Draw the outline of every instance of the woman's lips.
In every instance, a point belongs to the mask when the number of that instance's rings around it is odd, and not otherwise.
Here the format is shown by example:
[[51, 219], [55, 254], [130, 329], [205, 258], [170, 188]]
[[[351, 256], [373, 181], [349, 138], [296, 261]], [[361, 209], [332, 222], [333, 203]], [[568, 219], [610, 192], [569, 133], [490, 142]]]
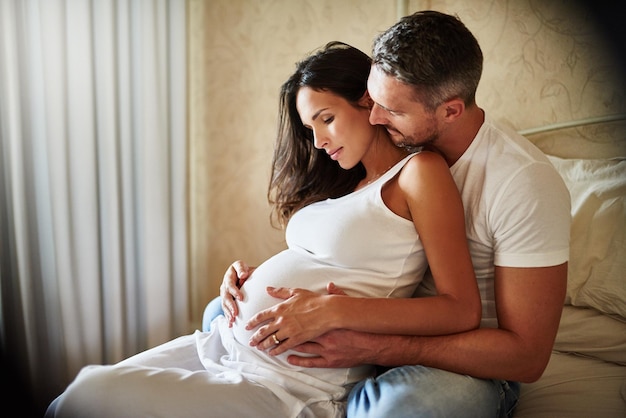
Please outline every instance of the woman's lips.
[[338, 149], [331, 151], [328, 152], [328, 156], [329, 155], [331, 159], [336, 161], [338, 159], [340, 151], [342, 150], [342, 148], [338, 148]]

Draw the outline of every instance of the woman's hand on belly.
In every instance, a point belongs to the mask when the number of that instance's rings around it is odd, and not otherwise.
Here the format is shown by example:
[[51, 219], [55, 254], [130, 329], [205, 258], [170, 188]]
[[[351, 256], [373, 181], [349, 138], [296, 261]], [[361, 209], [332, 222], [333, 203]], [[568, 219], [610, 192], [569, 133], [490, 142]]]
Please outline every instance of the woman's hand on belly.
[[[247, 322], [246, 329], [251, 330], [261, 325], [250, 339], [250, 345], [262, 350], [270, 349], [269, 354], [278, 355], [305, 342], [310, 341], [334, 328], [333, 323], [336, 323], [331, 303], [336, 295], [346, 295], [343, 291], [336, 287], [332, 282], [327, 285], [327, 294], [321, 294], [299, 288], [279, 288], [267, 287], [267, 294], [275, 298], [282, 299], [283, 301], [267, 309], [260, 311]], [[276, 344], [274, 336], [280, 343]]]
[[222, 308], [224, 314], [231, 328], [239, 312], [237, 301], [243, 301], [243, 294], [240, 289], [255, 269], [255, 267], [249, 267], [243, 260], [237, 260], [230, 265], [223, 277], [223, 281], [220, 287], [220, 293]]

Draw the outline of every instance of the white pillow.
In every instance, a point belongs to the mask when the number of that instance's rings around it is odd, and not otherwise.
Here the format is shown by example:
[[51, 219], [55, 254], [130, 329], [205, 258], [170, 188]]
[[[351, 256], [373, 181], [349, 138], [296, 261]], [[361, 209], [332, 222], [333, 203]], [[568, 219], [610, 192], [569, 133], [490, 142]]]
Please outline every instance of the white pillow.
[[617, 314], [626, 318], [626, 159], [587, 160], [579, 159], [565, 159], [549, 156], [550, 160], [562, 176], [571, 194], [572, 208], [572, 219], [568, 283], [566, 303], [576, 306], [592, 307], [604, 313]]

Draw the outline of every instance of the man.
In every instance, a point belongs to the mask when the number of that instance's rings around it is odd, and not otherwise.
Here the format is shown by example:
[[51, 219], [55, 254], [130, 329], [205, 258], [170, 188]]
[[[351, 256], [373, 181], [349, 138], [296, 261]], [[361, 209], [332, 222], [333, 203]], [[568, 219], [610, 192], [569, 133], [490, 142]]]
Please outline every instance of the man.
[[[462, 196], [465, 209], [468, 240], [483, 304], [481, 328], [459, 334], [434, 336], [409, 336], [368, 334], [345, 330], [334, 330], [309, 342], [289, 338], [272, 348], [271, 353], [278, 354], [292, 348], [306, 355], [289, 357], [289, 363], [306, 367], [345, 367], [363, 364], [375, 364], [391, 368], [376, 377], [361, 382], [352, 390], [348, 404], [348, 416], [360, 417], [449, 416], [503, 417], [512, 415], [519, 393], [519, 382], [533, 382], [541, 376], [548, 362], [558, 327], [566, 289], [569, 248], [570, 207], [569, 194], [559, 175], [540, 151], [524, 138], [492, 121], [475, 102], [475, 94], [482, 70], [482, 53], [476, 39], [457, 17], [432, 11], [424, 11], [405, 17], [377, 38], [373, 50], [373, 63], [368, 83], [370, 95], [374, 102], [370, 117], [370, 123], [384, 125], [398, 146], [431, 145], [444, 154]], [[248, 323], [252, 327], [270, 318], [275, 322], [298, 316], [299, 307], [289, 301], [296, 289], [275, 289], [267, 292], [285, 301]], [[248, 277], [250, 270], [243, 262], [235, 262], [226, 274], [225, 283]], [[232, 308], [233, 289], [223, 285], [221, 296], [227, 310]], [[427, 278], [421, 292], [424, 297], [435, 292]], [[274, 344], [268, 339], [254, 342], [265, 350]]]

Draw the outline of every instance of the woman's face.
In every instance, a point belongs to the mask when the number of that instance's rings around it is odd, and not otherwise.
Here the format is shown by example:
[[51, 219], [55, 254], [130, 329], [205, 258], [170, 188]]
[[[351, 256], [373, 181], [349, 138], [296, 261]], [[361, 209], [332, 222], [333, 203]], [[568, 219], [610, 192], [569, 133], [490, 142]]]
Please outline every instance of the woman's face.
[[360, 107], [356, 107], [343, 98], [327, 91], [318, 91], [308, 87], [301, 87], [297, 94], [296, 101], [296, 107], [304, 126], [312, 130], [314, 138], [314, 147], [323, 150], [344, 169], [349, 169], [355, 166], [361, 160], [368, 150], [376, 137], [376, 128], [369, 123], [369, 109], [367, 105], [367, 94], [359, 101]]

